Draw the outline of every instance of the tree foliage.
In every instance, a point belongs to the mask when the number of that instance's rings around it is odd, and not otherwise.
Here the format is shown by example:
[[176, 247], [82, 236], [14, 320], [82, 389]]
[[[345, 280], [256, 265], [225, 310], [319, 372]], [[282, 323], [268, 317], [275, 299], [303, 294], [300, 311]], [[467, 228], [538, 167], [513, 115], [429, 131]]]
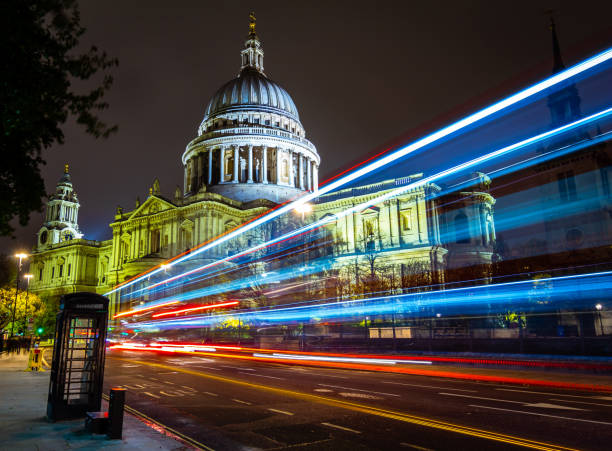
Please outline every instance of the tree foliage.
[[[31, 212], [40, 210], [45, 192], [44, 182], [40, 173], [40, 166], [45, 163], [41, 152], [54, 144], [64, 142], [64, 134], [61, 127], [71, 116], [93, 137], [107, 137], [116, 130], [116, 126], [107, 126], [96, 114], [109, 106], [101, 99], [114, 81], [106, 70], [118, 64], [117, 59], [109, 58], [105, 52], [93, 47], [83, 53], [79, 48], [79, 41], [85, 31], [81, 24], [77, 0], [3, 0], [0, 13], [2, 67], [0, 76], [0, 236], [11, 235], [14, 230], [8, 222], [18, 216], [20, 225], [26, 225]], [[83, 93], [77, 93], [74, 87], [75, 82], [91, 86]], [[95, 74], [101, 74], [101, 80], [92, 80]]]
[[[30, 293], [20, 290], [15, 311], [15, 315], [14, 334], [20, 333], [23, 331], [27, 303], [27, 318], [32, 318], [33, 322], [45, 316], [47, 310], [46, 306], [36, 294]], [[15, 299], [15, 287], [5, 287], [0, 289], [0, 331], [7, 333], [11, 333], [11, 326], [13, 319], [13, 311]]]

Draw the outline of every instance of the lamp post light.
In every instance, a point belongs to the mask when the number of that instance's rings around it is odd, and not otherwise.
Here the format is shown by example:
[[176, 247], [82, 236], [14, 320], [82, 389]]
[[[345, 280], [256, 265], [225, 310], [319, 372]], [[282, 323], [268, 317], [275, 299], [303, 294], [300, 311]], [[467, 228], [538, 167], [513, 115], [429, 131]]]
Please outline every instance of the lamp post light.
[[24, 338], [27, 334], [28, 326], [28, 311], [27, 311], [29, 296], [29, 283], [33, 276], [32, 274], [25, 274], [24, 277], [27, 281], [26, 292], [26, 298], [24, 316], [24, 332], [23, 334]]
[[16, 290], [15, 299], [13, 307], [11, 327], [11, 332], [10, 337], [12, 338], [14, 335], [14, 328], [16, 317], [16, 307], [18, 299], [19, 286], [19, 282], [22, 265], [23, 259], [27, 259], [28, 255], [24, 253], [18, 253], [14, 255], [18, 260], [17, 269], [16, 286]]
[[597, 303], [595, 306], [595, 308], [598, 312], [598, 316], [599, 316], [601, 332], [602, 336], [604, 335], [604, 329], [602, 317], [601, 313], [603, 309], [603, 307], [601, 303]]

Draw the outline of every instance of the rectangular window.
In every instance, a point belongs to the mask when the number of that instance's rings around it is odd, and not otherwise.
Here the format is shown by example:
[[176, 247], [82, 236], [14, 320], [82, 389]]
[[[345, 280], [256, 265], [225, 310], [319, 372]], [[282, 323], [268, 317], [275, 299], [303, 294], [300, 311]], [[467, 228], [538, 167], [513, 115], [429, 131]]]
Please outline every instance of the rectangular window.
[[62, 277], [63, 275], [63, 267], [64, 265], [62, 264], [60, 265], [59, 266], [59, 277]]
[[39, 268], [39, 273], [38, 280], [42, 280], [43, 274], [43, 268]]
[[409, 210], [405, 210], [407, 211], [402, 211], [400, 217], [400, 225], [402, 232], [406, 232], [410, 231], [412, 227], [411, 220], [411, 211]]
[[68, 264], [67, 271], [67, 276], [70, 276], [71, 272], [71, 264]]
[[160, 231], [158, 230], [153, 230], [151, 234], [151, 251], [152, 253], [156, 253], [160, 251]]
[[53, 279], [55, 276], [55, 267], [52, 268], [52, 273], [51, 278]]
[[603, 193], [605, 197], [610, 197], [610, 187], [607, 167], [603, 167], [605, 168], [600, 168], [600, 174], [601, 176]]
[[563, 201], [573, 201], [577, 199], [577, 193], [575, 179], [573, 171], [568, 171], [564, 173], [557, 174], [557, 178], [560, 200]]

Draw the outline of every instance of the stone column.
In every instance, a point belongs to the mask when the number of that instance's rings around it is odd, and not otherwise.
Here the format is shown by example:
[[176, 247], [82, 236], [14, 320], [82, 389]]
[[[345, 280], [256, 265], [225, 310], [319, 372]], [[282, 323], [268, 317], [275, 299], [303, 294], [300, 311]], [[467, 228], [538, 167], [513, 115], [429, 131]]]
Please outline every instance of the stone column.
[[276, 185], [280, 184], [281, 178], [281, 161], [280, 157], [281, 153], [279, 146], [276, 149]]
[[262, 146], [262, 172], [263, 170], [262, 179], [262, 183], [266, 184], [268, 183], [267, 176], [267, 148], [266, 146]]
[[312, 191], [312, 163], [310, 159], [307, 159], [307, 189], [310, 191]]
[[300, 189], [304, 190], [304, 166], [303, 168], [304, 162], [304, 158], [301, 154], [297, 157], [299, 158], [298, 162], [299, 178], [299, 185]]
[[289, 152], [289, 183], [291, 187], [295, 187], [294, 171], [293, 160], [293, 152], [291, 149]]
[[212, 148], [208, 150], [209, 154], [208, 155], [208, 183], [209, 185], [212, 184], [212, 172], [213, 154], [213, 150]]
[[248, 145], [248, 178], [247, 183], [253, 183], [253, 145]]
[[224, 178], [225, 166], [224, 168], [225, 152], [225, 146], [221, 146], [220, 149], [220, 184], [221, 184], [225, 183]]
[[238, 180], [239, 170], [239, 146], [237, 145], [233, 145], [235, 146], [232, 146], [234, 150], [234, 154], [233, 159], [234, 159], [233, 172], [233, 183], [238, 183], [239, 179]]

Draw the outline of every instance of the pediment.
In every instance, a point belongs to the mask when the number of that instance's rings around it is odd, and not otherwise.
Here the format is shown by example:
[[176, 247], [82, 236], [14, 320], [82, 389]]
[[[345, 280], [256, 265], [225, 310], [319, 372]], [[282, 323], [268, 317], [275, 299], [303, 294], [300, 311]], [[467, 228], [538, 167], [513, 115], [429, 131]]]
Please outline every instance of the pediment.
[[374, 205], [368, 207], [361, 212], [362, 215], [374, 215], [379, 213], [380, 212], [380, 208]]
[[152, 195], [130, 215], [129, 219], [134, 219], [140, 217], [148, 216], [172, 209], [177, 208], [176, 206], [162, 198], [158, 197], [154, 195]]
[[185, 219], [181, 224], [181, 228], [186, 229], [193, 229], [195, 225], [195, 224], [192, 220], [188, 219]]

